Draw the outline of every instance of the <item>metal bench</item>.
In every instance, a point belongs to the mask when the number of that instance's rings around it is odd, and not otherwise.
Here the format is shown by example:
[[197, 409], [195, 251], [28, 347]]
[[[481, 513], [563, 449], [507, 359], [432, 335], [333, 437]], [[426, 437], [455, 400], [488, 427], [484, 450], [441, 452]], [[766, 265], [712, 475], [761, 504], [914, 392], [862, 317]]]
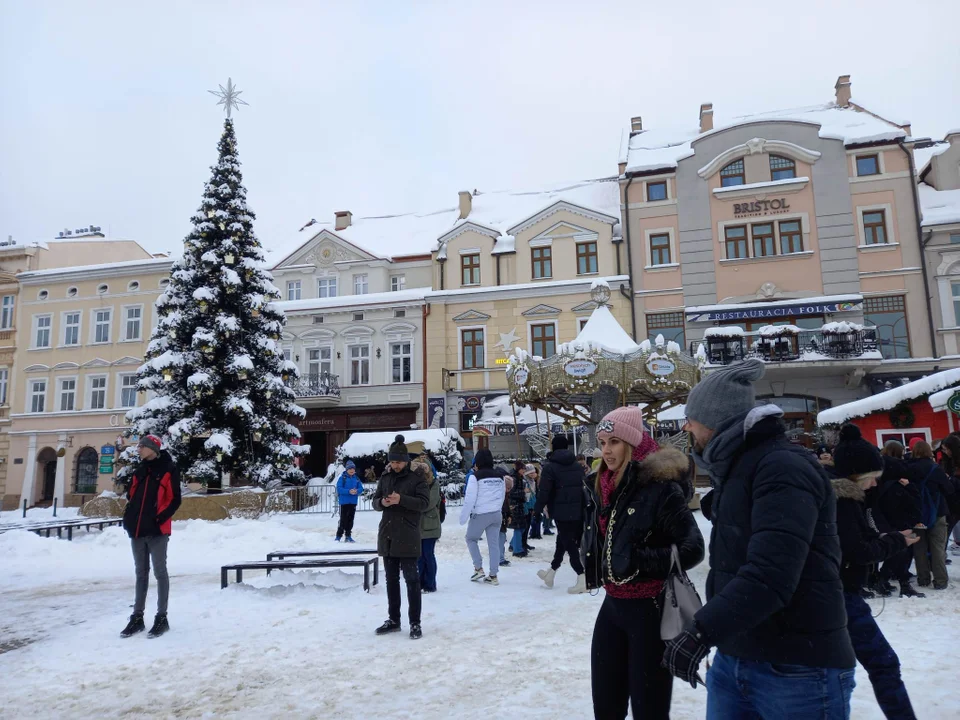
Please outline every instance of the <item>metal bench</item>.
[[221, 590], [229, 585], [229, 571], [234, 570], [236, 574], [236, 582], [241, 583], [243, 579], [243, 570], [258, 569], [263, 569], [268, 572], [274, 569], [303, 569], [349, 567], [363, 567], [363, 586], [365, 591], [370, 592], [370, 568], [373, 567], [373, 585], [377, 585], [379, 581], [379, 556], [364, 558], [336, 558], [330, 557], [324, 558], [284, 560], [252, 561], [228, 564], [221, 567]]
[[86, 528], [88, 532], [91, 528], [96, 527], [102, 531], [104, 527], [122, 524], [122, 518], [95, 518], [87, 519], [47, 522], [22, 523], [0, 526], [0, 533], [15, 530], [24, 530], [49, 537], [54, 530], [58, 538], [62, 538], [65, 529], [68, 541], [73, 539], [73, 529]]
[[341, 549], [320, 551], [318, 550], [282, 550], [274, 551], [266, 555], [266, 560], [283, 559], [287, 557], [312, 557], [335, 556], [360, 555], [377, 555], [377, 549]]

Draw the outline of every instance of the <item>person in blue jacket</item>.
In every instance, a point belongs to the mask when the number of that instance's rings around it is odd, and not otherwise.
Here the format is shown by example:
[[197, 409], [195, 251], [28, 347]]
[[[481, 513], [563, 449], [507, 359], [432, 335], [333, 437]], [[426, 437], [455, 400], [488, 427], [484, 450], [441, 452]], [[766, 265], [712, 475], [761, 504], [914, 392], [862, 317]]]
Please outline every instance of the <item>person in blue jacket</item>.
[[345, 465], [345, 469], [337, 481], [336, 485], [340, 510], [340, 519], [335, 540], [339, 542], [345, 535], [345, 541], [351, 543], [355, 542], [352, 538], [352, 532], [358, 500], [364, 490], [362, 483], [356, 472], [356, 466], [352, 460], [348, 460]]

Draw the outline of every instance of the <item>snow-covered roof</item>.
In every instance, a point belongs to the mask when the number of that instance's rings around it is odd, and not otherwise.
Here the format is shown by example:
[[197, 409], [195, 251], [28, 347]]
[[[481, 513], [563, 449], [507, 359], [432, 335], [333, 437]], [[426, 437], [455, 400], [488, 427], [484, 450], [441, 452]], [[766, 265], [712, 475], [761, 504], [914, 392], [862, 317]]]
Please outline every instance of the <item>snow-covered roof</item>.
[[620, 163], [626, 163], [626, 173], [640, 172], [661, 169], [667, 170], [676, 168], [679, 161], [693, 154], [692, 142], [701, 137], [747, 123], [775, 121], [796, 121], [816, 124], [820, 126], [819, 134], [820, 138], [841, 140], [847, 145], [905, 138], [907, 133], [898, 126], [867, 113], [850, 108], [842, 108], [833, 103], [724, 118], [714, 113], [715, 129], [707, 133], [700, 134], [698, 128], [678, 129], [658, 129], [646, 130], [624, 139], [621, 144]]
[[[616, 177], [555, 183], [526, 190], [476, 191], [471, 200], [471, 211], [466, 219], [460, 220], [459, 204], [438, 207], [427, 211], [361, 216], [353, 215], [350, 227], [335, 231], [335, 221], [316, 222], [289, 238], [275, 243], [264, 242], [271, 266], [277, 264], [324, 230], [378, 257], [387, 258], [435, 251], [440, 237], [468, 222], [486, 228], [507, 239], [509, 229], [561, 201], [599, 213], [619, 218], [619, 185]], [[513, 248], [500, 247], [498, 242], [497, 252], [510, 252]]]
[[602, 348], [610, 352], [624, 354], [637, 350], [638, 346], [620, 325], [607, 306], [601, 305], [595, 309], [575, 340], [568, 344], [571, 348], [592, 346]]
[[163, 257], [108, 263], [77, 266], [63, 267], [21, 272], [17, 275], [20, 280], [48, 276], [96, 271], [100, 270], [107, 271], [141, 267], [148, 271], [162, 268], [173, 264], [173, 258]]
[[947, 403], [954, 393], [960, 390], [960, 386], [954, 386], [932, 394], [928, 397], [928, 401], [931, 407], [934, 411], [941, 411], [946, 407]]
[[865, 398], [822, 411], [818, 414], [817, 421], [819, 425], [839, 425], [853, 419], [867, 416], [875, 412], [890, 411], [903, 402], [907, 402], [927, 396], [960, 383], [960, 367], [935, 373], [920, 379]]
[[396, 291], [356, 295], [347, 295], [328, 298], [315, 298], [287, 301], [277, 301], [272, 304], [286, 313], [300, 311], [333, 309], [352, 306], [375, 305], [381, 305], [395, 303], [422, 301], [432, 289], [427, 287], [425, 288], [413, 288]]
[[950, 145], [948, 142], [939, 142], [928, 147], [914, 149], [914, 158], [915, 168], [918, 175], [922, 175], [923, 171], [926, 169], [933, 157], [937, 156], [949, 149]]
[[[482, 408], [480, 417], [475, 420], [474, 425], [490, 426], [495, 425], [514, 425], [514, 410], [511, 406], [509, 395], [501, 395], [486, 400]], [[516, 423], [522, 427], [540, 424], [545, 427], [547, 423], [554, 425], [566, 422], [565, 418], [551, 413], [544, 412], [536, 412], [528, 406], [522, 405], [516, 405]]]
[[345, 457], [350, 458], [373, 455], [378, 452], [387, 452], [389, 447], [394, 441], [397, 435], [403, 435], [405, 444], [410, 445], [416, 442], [422, 442], [425, 450], [435, 453], [440, 451], [442, 447], [448, 445], [453, 440], [461, 444], [465, 444], [461, 436], [452, 428], [433, 429], [409, 430], [394, 432], [353, 433], [340, 448]]
[[918, 184], [918, 190], [922, 216], [922, 227], [929, 227], [948, 224], [960, 223], [960, 190], [951, 190], [939, 191], [924, 183]]

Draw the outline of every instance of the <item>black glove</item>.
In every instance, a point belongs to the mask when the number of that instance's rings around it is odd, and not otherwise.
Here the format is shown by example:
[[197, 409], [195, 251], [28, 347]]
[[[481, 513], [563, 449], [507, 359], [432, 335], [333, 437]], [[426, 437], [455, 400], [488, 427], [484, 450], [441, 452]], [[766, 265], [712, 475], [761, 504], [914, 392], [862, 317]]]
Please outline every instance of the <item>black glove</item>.
[[666, 642], [666, 647], [662, 662], [662, 666], [675, 676], [690, 683], [692, 687], [696, 689], [698, 683], [705, 685], [698, 673], [699, 665], [709, 652], [709, 646], [702, 632], [694, 625], [673, 639]]

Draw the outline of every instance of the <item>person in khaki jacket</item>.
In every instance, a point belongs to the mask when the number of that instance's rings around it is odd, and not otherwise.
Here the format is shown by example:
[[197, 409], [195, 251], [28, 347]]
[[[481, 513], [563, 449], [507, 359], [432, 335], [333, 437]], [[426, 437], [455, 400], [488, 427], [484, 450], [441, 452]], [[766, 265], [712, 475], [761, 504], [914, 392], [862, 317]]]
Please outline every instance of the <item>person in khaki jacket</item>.
[[421, 454], [411, 465], [414, 471], [422, 474], [426, 479], [429, 489], [429, 503], [427, 509], [421, 516], [420, 524], [421, 532], [421, 552], [418, 562], [418, 570], [420, 586], [423, 593], [432, 593], [437, 591], [437, 564], [435, 554], [435, 547], [442, 534], [442, 522], [440, 510], [441, 504], [441, 489], [439, 481], [435, 476], [428, 457]]

